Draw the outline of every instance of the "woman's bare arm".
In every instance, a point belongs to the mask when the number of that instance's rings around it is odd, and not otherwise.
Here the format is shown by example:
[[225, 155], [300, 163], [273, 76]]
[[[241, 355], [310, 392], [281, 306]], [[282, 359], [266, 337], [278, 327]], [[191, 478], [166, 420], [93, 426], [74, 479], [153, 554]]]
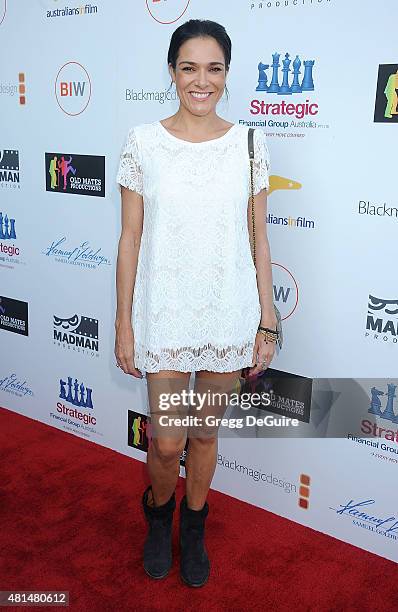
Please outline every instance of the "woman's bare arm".
[[[263, 188], [254, 198], [256, 262], [258, 291], [261, 308], [261, 319], [260, 324], [271, 329], [276, 329], [277, 321], [273, 304], [273, 288], [271, 258], [266, 226], [267, 206], [267, 191]], [[265, 338], [261, 333], [257, 333], [253, 349], [253, 363], [257, 362], [257, 365], [253, 365], [249, 370], [250, 376], [259, 374], [263, 369], [262, 362], [265, 361], [269, 365], [274, 355], [275, 349], [275, 344], [271, 342], [265, 342]], [[249, 199], [248, 214], [248, 220], [250, 231], [251, 240], [253, 240], [252, 229], [251, 199]]]
[[131, 321], [132, 309], [132, 303], [143, 224], [143, 197], [136, 192], [121, 186], [121, 219], [122, 227], [119, 241], [116, 271], [116, 284], [117, 304], [115, 322], [116, 339], [115, 344], [115, 355], [124, 372], [137, 376], [139, 372], [134, 366], [134, 338]]
[[[259, 296], [261, 307], [261, 325], [270, 327], [271, 325], [276, 324], [276, 318], [273, 303], [273, 289], [272, 272], [270, 250], [267, 234], [267, 226], [266, 222], [267, 210], [267, 193], [266, 189], [262, 189], [254, 198], [255, 228], [256, 262], [257, 276], [257, 281]], [[252, 240], [252, 224], [251, 199], [249, 199], [248, 208], [248, 221], [250, 229], [250, 235]]]

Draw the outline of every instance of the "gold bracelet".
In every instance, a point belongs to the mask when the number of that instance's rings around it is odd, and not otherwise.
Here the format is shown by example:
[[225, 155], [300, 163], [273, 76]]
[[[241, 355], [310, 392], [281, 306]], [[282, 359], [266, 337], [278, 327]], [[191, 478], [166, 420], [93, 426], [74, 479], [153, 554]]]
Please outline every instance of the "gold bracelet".
[[258, 332], [264, 335], [264, 341], [269, 341], [275, 343], [277, 342], [277, 335], [272, 334], [272, 332], [266, 331], [259, 329]]

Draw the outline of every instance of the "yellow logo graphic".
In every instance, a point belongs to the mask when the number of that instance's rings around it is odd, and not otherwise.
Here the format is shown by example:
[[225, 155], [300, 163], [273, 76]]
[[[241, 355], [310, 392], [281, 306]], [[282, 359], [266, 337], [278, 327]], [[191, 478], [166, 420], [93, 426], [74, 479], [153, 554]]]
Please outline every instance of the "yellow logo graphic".
[[276, 175], [270, 175], [270, 187], [268, 193], [269, 196], [273, 191], [281, 190], [297, 190], [302, 188], [302, 184], [298, 182], [291, 179]]

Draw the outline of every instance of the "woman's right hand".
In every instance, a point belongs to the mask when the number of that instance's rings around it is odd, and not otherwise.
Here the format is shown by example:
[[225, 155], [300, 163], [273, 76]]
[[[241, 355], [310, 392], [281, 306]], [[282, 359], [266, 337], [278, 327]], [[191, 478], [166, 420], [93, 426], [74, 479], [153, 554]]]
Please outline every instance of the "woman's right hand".
[[117, 322], [115, 324], [115, 352], [116, 362], [124, 372], [138, 378], [143, 378], [142, 372], [138, 369], [134, 367], [134, 336], [131, 324], [121, 324]]

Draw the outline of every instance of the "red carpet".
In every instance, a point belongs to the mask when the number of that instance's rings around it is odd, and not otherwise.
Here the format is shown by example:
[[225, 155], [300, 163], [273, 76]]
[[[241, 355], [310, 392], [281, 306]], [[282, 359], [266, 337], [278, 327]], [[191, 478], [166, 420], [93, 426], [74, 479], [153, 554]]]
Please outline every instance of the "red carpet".
[[[196, 589], [183, 585], [178, 574], [177, 519], [174, 526], [174, 566], [167, 579], [155, 581], [147, 577], [141, 565], [141, 553], [146, 527], [140, 504], [143, 489], [147, 481], [145, 464], [8, 410], [0, 409], [1, 469], [1, 540], [2, 562], [0, 590], [69, 590], [70, 610], [95, 612], [116, 611], [233, 611], [252, 610], [333, 612], [360, 611], [396, 611], [398, 607], [396, 586], [397, 564], [215, 491], [210, 491], [206, 542], [212, 566], [209, 582], [203, 587]], [[179, 479], [177, 504], [183, 494], [184, 480]], [[54, 609], [47, 606], [36, 609]]]

